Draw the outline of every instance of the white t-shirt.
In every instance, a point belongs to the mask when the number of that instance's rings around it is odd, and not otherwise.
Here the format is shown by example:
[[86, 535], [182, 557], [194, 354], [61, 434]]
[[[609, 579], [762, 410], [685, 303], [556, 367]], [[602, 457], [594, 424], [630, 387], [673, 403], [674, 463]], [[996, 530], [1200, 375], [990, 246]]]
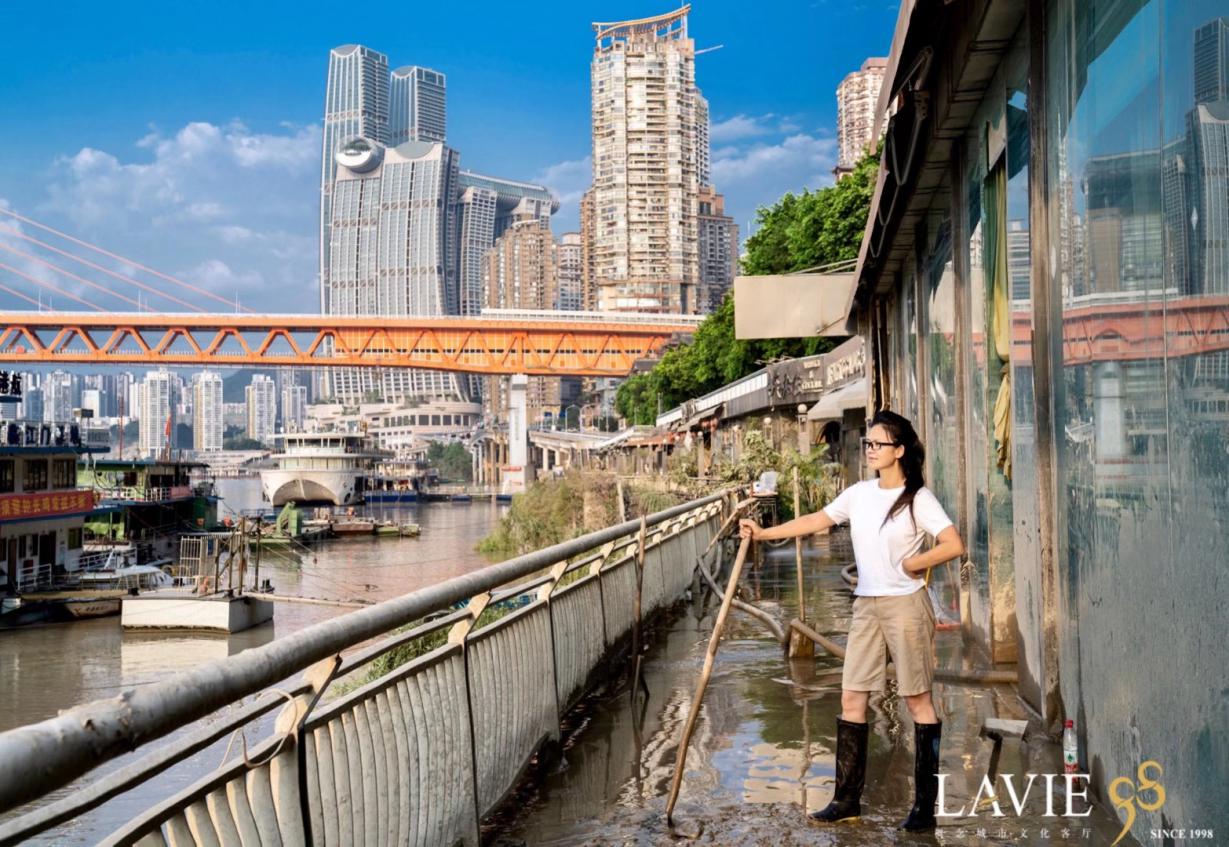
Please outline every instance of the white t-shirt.
[[912, 517], [907, 506], [884, 525], [885, 516], [905, 488], [881, 488], [877, 478], [859, 482], [847, 488], [823, 510], [837, 524], [849, 522], [858, 575], [858, 583], [854, 592], [857, 596], [894, 596], [911, 594], [924, 586], [924, 575], [915, 578], [904, 571], [901, 562], [920, 551], [926, 533], [936, 536], [952, 523], [933, 493], [926, 486], [916, 492], [912, 506]]

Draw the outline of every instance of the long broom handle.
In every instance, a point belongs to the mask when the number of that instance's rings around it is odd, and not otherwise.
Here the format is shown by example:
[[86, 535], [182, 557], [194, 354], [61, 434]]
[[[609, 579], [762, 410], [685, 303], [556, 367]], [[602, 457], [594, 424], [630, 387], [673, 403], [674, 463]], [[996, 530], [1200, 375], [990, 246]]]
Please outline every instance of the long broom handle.
[[742, 538], [708, 646], [704, 665], [680, 740], [670, 792], [666, 808], [668, 824], [673, 824], [672, 815], [681, 786], [689, 745], [699, 713], [702, 700], [711, 675], [724, 626], [732, 604], [751, 542], [751, 538]]

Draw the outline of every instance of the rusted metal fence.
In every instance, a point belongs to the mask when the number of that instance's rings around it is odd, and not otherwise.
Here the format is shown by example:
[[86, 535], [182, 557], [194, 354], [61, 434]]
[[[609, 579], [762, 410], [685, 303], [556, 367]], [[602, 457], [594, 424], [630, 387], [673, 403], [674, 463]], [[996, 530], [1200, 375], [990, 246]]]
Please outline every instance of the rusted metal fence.
[[[138, 816], [102, 842], [108, 844], [176, 845], [243, 844], [478, 844], [480, 821], [500, 804], [546, 741], [559, 739], [561, 717], [589, 689], [604, 661], [626, 642], [635, 622], [639, 522], [628, 522], [345, 615], [221, 661], [0, 735], [0, 812], [37, 799], [123, 753], [149, 744], [151, 752], [64, 797], [0, 824], [0, 845], [47, 831], [128, 791], [139, 790], [159, 774], [241, 730], [264, 735], [254, 747]], [[717, 494], [648, 517], [640, 605], [644, 616], [679, 599], [692, 580], [698, 558], [721, 526], [723, 495]], [[148, 743], [171, 732], [175, 738], [159, 746]]]

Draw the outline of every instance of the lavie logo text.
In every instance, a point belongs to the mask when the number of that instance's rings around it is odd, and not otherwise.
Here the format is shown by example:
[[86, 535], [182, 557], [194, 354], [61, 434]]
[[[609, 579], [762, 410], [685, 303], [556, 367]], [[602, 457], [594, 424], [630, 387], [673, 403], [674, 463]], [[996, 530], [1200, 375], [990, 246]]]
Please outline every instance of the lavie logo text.
[[[1123, 828], [1111, 845], [1116, 845], [1134, 825], [1136, 814], [1136, 804], [1146, 811], [1158, 811], [1166, 802], [1166, 793], [1164, 787], [1158, 781], [1147, 776], [1147, 769], [1155, 768], [1157, 778], [1163, 774], [1163, 770], [1157, 761], [1149, 760], [1140, 764], [1137, 770], [1138, 784], [1134, 783], [1129, 777], [1120, 777], [1112, 781], [1108, 787], [1109, 796], [1116, 807], [1126, 811], [1126, 818]], [[1147, 803], [1139, 794], [1150, 791], [1156, 799]], [[1124, 794], [1119, 791], [1125, 786], [1130, 794]]]

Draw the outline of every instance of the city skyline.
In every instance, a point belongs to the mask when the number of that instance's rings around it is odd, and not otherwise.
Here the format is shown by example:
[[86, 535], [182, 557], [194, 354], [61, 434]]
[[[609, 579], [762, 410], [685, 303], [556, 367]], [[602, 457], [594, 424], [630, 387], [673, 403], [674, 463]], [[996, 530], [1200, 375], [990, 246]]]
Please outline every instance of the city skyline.
[[[125, 96], [99, 96], [83, 104], [75, 87], [65, 91], [65, 108], [43, 111], [37, 151], [0, 163], [0, 202], [253, 307], [311, 310], [308, 298], [276, 299], [287, 286], [317, 288], [322, 110], [327, 52], [347, 42], [385, 51], [394, 70], [404, 63], [437, 71], [447, 79], [449, 144], [465, 152], [465, 167], [547, 184], [561, 199], [555, 234], [579, 229], [578, 199], [590, 179], [588, 27], [594, 14], [544, 9], [538, 13], [554, 50], [536, 52], [528, 60], [499, 33], [502, 11], [477, 22], [458, 39], [437, 25], [438, 12], [428, 11], [425, 29], [438, 37], [387, 35], [388, 27], [337, 25], [273, 36], [270, 22], [255, 20], [250, 34], [233, 36], [214, 31], [213, 20], [203, 21], [197, 48], [181, 47], [176, 77], [190, 82], [173, 106], [150, 98], [164, 85], [155, 72], [125, 86], [122, 69], [105, 62], [85, 43], [79, 57], [84, 66], [106, 65], [100, 74]], [[895, 11], [887, 9], [852, 17], [842, 9], [792, 9], [799, 22], [845, 15], [865, 43], [836, 45], [830, 68], [797, 67], [785, 75], [780, 57], [763, 55], [762, 26], [736, 27], [716, 4], [691, 10], [696, 47], [725, 46], [698, 59], [713, 126], [712, 180], [726, 196], [727, 210], [743, 228], [757, 205], [773, 202], [782, 192], [827, 184], [836, 154], [832, 91], [841, 77], [868, 55], [883, 52], [883, 34]], [[45, 81], [14, 63], [10, 75], [16, 119], [0, 127], [0, 143], [28, 137], [33, 102]], [[152, 39], [131, 53], [152, 70], [167, 61], [155, 46], [179, 39], [155, 27]], [[667, 12], [674, 4], [635, 3], [602, 12], [608, 18]], [[250, 55], [262, 37], [279, 61], [271, 68], [269, 54]], [[239, 77], [261, 76], [269, 87], [240, 84]], [[106, 120], [80, 121], [78, 114], [106, 115]], [[212, 80], [208, 89], [196, 83], [200, 75]], [[127, 35], [110, 48], [124, 51]]]

